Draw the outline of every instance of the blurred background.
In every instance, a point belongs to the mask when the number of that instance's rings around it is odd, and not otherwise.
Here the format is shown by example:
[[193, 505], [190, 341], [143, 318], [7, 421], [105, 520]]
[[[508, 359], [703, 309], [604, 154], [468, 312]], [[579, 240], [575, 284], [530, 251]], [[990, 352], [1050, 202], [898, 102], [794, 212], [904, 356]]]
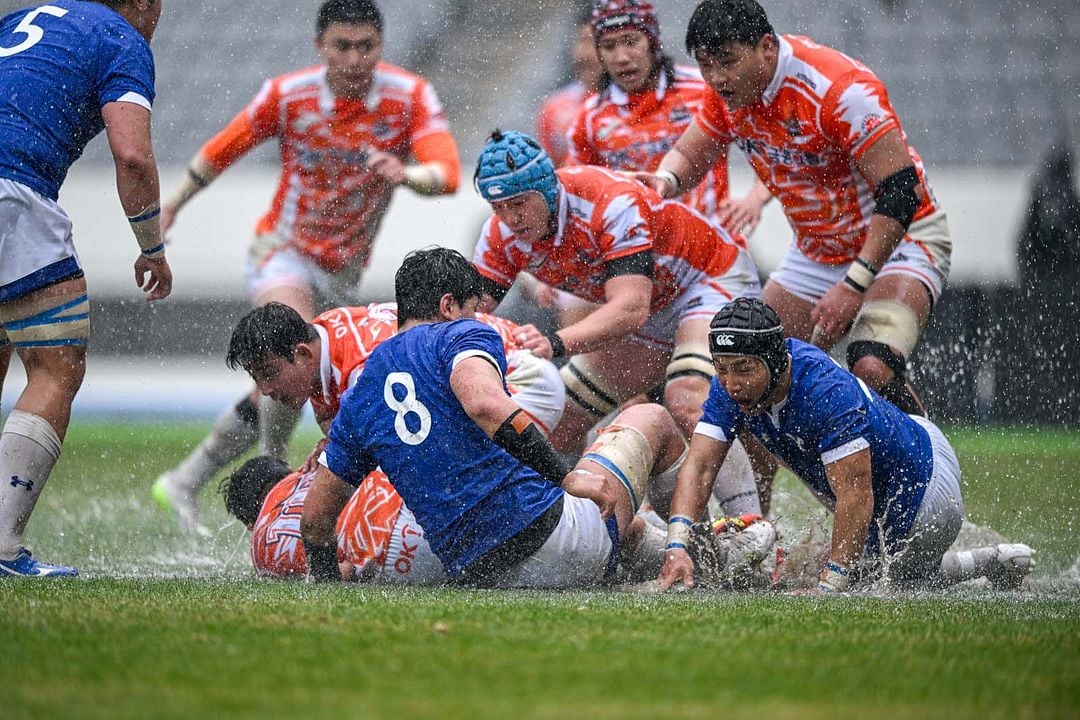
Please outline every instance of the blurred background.
[[[864, 61], [884, 80], [911, 141], [926, 163], [930, 180], [948, 214], [954, 240], [953, 276], [912, 364], [933, 418], [942, 422], [1080, 425], [1080, 293], [1080, 214], [1071, 149], [1080, 102], [1080, 4], [1074, 0], [785, 0], [764, 3], [777, 32], [804, 34]], [[131, 279], [136, 247], [119, 208], [108, 150], [99, 136], [70, 175], [60, 200], [75, 222], [76, 241], [90, 282], [94, 324], [88, 374], [75, 412], [187, 414], [210, 418], [246, 384], [222, 364], [229, 331], [248, 306], [243, 287], [243, 258], [257, 218], [267, 209], [277, 176], [276, 147], [270, 142], [230, 170], [185, 208], [171, 237], [169, 257], [175, 272], [175, 295], [165, 302], [147, 306]], [[493, 3], [474, 0], [398, 0], [381, 4], [386, 18], [385, 59], [429, 78], [444, 104], [461, 151], [465, 179], [488, 132], [493, 128], [532, 130], [541, 98], [571, 77], [567, 53], [580, 3], [570, 0]], [[171, 192], [191, 155], [252, 98], [265, 78], [318, 62], [313, 43], [317, 0], [164, 0], [164, 13], [153, 44], [159, 80], [153, 128], [164, 193]], [[384, 225], [363, 290], [371, 300], [392, 300], [392, 274], [406, 251], [434, 243], [470, 251], [488, 209], [466, 182], [455, 196], [430, 201], [400, 190]], [[789, 243], [789, 230], [775, 203], [750, 242], [763, 273], [773, 268]], [[683, 34], [695, 2], [656, 1], [666, 51], [684, 63]], [[749, 172], [736, 151], [732, 171], [735, 194], [750, 187]], [[23, 380], [16, 364], [2, 394], [7, 410]], [[38, 3], [0, 0], [0, 14]]]

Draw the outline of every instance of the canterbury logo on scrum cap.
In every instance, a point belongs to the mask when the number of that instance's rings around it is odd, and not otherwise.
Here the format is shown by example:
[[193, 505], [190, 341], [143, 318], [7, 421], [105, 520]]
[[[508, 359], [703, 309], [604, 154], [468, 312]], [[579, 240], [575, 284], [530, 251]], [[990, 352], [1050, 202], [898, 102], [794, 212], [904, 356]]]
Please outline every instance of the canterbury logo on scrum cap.
[[503, 191], [502, 187], [498, 185], [489, 185], [486, 190], [487, 194], [495, 196], [502, 195]]
[[735, 355], [744, 354], [760, 356], [775, 340], [772, 336], [779, 332], [779, 328], [755, 329], [756, 330], [725, 328], [710, 329], [709, 336], [709, 347], [711, 354], [731, 354]]

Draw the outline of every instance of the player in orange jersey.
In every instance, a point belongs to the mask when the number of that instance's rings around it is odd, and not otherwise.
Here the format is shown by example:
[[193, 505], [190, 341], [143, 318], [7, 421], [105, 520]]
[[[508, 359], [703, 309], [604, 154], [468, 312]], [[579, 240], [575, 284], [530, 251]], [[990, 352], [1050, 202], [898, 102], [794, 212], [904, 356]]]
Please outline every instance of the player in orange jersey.
[[[677, 64], [662, 49], [659, 22], [652, 5], [644, 0], [602, 0], [594, 7], [591, 23], [593, 37], [603, 68], [602, 90], [587, 101], [571, 128], [570, 163], [596, 165], [624, 171], [655, 171], [663, 157], [687, 128], [701, 107], [707, 88], [697, 69]], [[679, 199], [727, 229], [738, 243], [743, 241], [739, 233], [752, 231], [760, 220], [763, 204], [771, 197], [767, 191], [742, 198], [729, 198], [727, 146], [723, 146], [697, 186], [685, 185]]]
[[655, 176], [641, 178], [667, 196], [679, 196], [682, 187], [696, 184], [705, 169], [730, 141], [739, 145], [766, 186], [781, 202], [794, 232], [794, 244], [765, 287], [764, 298], [779, 314], [789, 335], [830, 348], [848, 332], [847, 362], [854, 373], [907, 413], [923, 411], [905, 378], [906, 366], [947, 278], [952, 245], [945, 215], [930, 187], [920, 157], [910, 145], [881, 81], [862, 63], [802, 36], [776, 35], [763, 9], [753, 0], [707, 0], [698, 5], [687, 29], [687, 44], [712, 91], [696, 119], [663, 160]]
[[[429, 585], [445, 582], [446, 576], [424, 537], [422, 530], [383, 472], [375, 470], [364, 480], [337, 519], [338, 560], [343, 580]], [[300, 516], [314, 472], [292, 472], [285, 463], [269, 456], [259, 456], [246, 462], [222, 482], [221, 489], [227, 510], [251, 531], [251, 559], [257, 575], [269, 578], [303, 578], [307, 572], [307, 562], [300, 536]]]
[[[383, 18], [372, 0], [327, 0], [317, 14], [315, 44], [325, 63], [268, 80], [252, 101], [220, 133], [208, 141], [191, 162], [184, 180], [162, 206], [162, 227], [168, 230], [182, 207], [229, 166], [262, 142], [275, 138], [281, 149], [282, 173], [270, 210], [259, 220], [246, 264], [247, 287], [255, 305], [277, 300], [297, 309], [305, 319], [312, 319], [317, 309], [358, 303], [357, 291], [379, 226], [396, 187], [403, 186], [424, 195], [454, 193], [460, 177], [460, 160], [441, 105], [432, 86], [424, 79], [380, 60], [383, 46]], [[224, 412], [209, 435], [178, 467], [161, 476], [154, 485], [155, 499], [184, 517], [194, 517], [196, 489], [212, 474], [211, 465], [258, 437], [263, 451], [282, 458], [297, 417], [295, 411], [265, 400], [260, 406], [254, 392]]]
[[705, 342], [710, 316], [731, 297], [758, 292], [757, 274], [749, 255], [723, 230], [681, 203], [663, 200], [654, 192], [633, 180], [597, 167], [579, 166], [555, 170], [545, 152], [527, 134], [495, 132], [481, 154], [476, 173], [477, 188], [495, 212], [484, 228], [472, 260], [485, 280], [485, 292], [499, 302], [522, 271], [528, 271], [544, 282], [599, 306], [583, 320], [546, 335], [530, 324], [522, 327], [519, 338], [525, 348], [545, 357], [570, 357], [561, 372], [567, 388], [567, 408], [551, 439], [564, 452], [578, 451], [587, 429], [630, 397], [665, 382], [664, 401], [681, 429], [688, 437], [701, 412], [712, 371]]
[[576, 20], [574, 41], [570, 49], [570, 56], [574, 71], [574, 80], [559, 88], [542, 101], [537, 118], [536, 137], [558, 168], [566, 163], [570, 149], [568, 135], [577, 116], [589, 96], [599, 90], [602, 70], [592, 37], [591, 24], [592, 8], [585, 8]]

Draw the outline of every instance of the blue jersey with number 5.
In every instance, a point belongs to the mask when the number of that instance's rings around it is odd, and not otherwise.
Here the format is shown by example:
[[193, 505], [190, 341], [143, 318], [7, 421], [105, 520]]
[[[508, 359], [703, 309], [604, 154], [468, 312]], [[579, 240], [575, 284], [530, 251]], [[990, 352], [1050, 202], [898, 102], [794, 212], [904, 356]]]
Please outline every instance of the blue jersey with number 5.
[[80, 0], [56, 0], [47, 4], [11, 13], [0, 21], [0, 176], [18, 182], [55, 201], [70, 166], [80, 157], [88, 142], [105, 128], [101, 113], [105, 104], [120, 100], [132, 102], [150, 109], [154, 96], [155, 70], [149, 44], [121, 15], [102, 4]]
[[342, 398], [340, 409], [332, 425], [325, 455], [328, 468], [354, 487], [377, 465], [383, 469], [419, 522], [432, 549], [451, 576], [457, 576], [474, 561], [522, 531], [561, 498], [562, 491], [496, 445], [466, 413], [450, 387], [450, 375], [457, 362], [479, 356], [506, 373], [506, 361], [500, 336], [491, 327], [472, 319], [462, 320], [416, 326], [380, 344], [369, 358], [357, 382]]

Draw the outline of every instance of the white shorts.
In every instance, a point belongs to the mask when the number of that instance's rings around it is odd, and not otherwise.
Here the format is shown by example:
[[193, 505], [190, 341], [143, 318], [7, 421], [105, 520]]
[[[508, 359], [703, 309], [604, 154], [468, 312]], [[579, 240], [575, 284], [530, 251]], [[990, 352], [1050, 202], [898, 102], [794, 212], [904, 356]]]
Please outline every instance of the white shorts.
[[932, 579], [937, 575], [942, 557], [957, 538], [963, 521], [964, 509], [960, 486], [960, 468], [955, 452], [938, 427], [923, 417], [911, 416], [929, 435], [933, 447], [934, 463], [931, 478], [910, 531], [902, 543], [904, 547], [890, 562], [889, 575], [897, 580], [916, 583]]
[[546, 542], [531, 556], [502, 575], [494, 586], [501, 588], [529, 588], [560, 589], [594, 587], [603, 583], [612, 567], [614, 545], [609, 526], [614, 524], [613, 518], [607, 523], [601, 519], [599, 508], [592, 500], [564, 494], [563, 512], [560, 521]]
[[[905, 237], [878, 273], [878, 278], [890, 275], [902, 275], [914, 277], [928, 289], [935, 304], [940, 296], [950, 270], [952, 244], [945, 213], [938, 211], [925, 218], [911, 224]], [[779, 265], [769, 278], [797, 297], [814, 304], [847, 273], [850, 263], [835, 265], [820, 263], [807, 258], [793, 243]]]
[[73, 242], [71, 221], [58, 204], [23, 185], [0, 177], [0, 302], [7, 302], [81, 272], [81, 265]]
[[761, 287], [755, 263], [747, 250], [740, 250], [735, 262], [723, 277], [710, 279], [699, 283], [677, 297], [668, 306], [652, 314], [642, 329], [630, 336], [631, 341], [653, 348], [670, 351], [674, 349], [674, 341], [678, 327], [687, 320], [700, 319], [710, 320], [720, 308], [737, 297], [761, 297]]
[[537, 357], [527, 350], [512, 351], [507, 357], [508, 369], [506, 383], [513, 399], [541, 428], [548, 435], [558, 424], [564, 412], [566, 391], [557, 366], [550, 361]]
[[423, 531], [412, 512], [406, 506], [402, 505], [387, 547], [385, 560], [377, 574], [370, 578], [371, 582], [396, 584], [419, 585], [433, 585], [445, 583], [448, 578], [440, 561], [434, 554], [424, 536]]
[[331, 272], [318, 265], [315, 261], [299, 252], [274, 234], [265, 234], [256, 237], [253, 241], [245, 263], [245, 277], [247, 290], [252, 300], [277, 287], [298, 287], [310, 291], [314, 297], [316, 309], [360, 305], [364, 302], [359, 290], [366, 264], [361, 256], [355, 264], [337, 272]]

